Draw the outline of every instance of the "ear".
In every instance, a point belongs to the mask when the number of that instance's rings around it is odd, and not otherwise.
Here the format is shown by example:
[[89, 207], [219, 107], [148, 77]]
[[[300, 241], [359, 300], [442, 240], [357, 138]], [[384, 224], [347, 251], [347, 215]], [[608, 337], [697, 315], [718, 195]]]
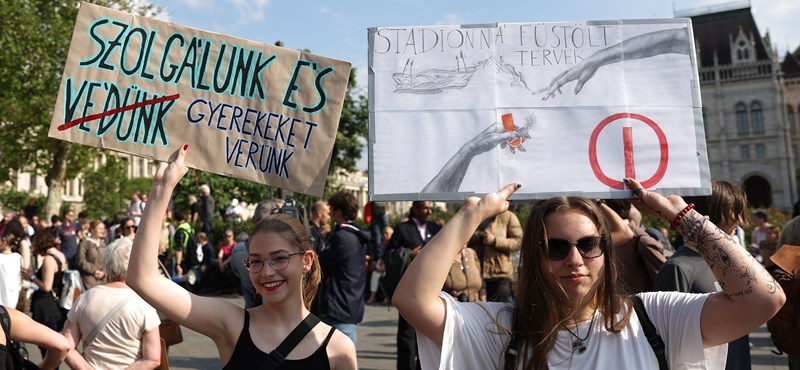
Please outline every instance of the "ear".
[[308, 273], [311, 269], [313, 264], [313, 260], [316, 258], [316, 253], [315, 255], [314, 251], [309, 249], [309, 250], [304, 251], [303, 258], [303, 273]]

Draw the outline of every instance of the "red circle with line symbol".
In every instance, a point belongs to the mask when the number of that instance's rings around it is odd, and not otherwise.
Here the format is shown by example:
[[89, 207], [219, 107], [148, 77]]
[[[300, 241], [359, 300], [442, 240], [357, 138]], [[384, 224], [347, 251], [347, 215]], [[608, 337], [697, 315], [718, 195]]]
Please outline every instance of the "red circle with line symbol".
[[615, 121], [624, 118], [631, 118], [642, 122], [648, 125], [655, 133], [658, 139], [660, 150], [660, 158], [658, 167], [655, 173], [647, 180], [641, 181], [641, 185], [646, 189], [655, 185], [662, 179], [665, 174], [668, 162], [669, 151], [666, 136], [657, 124], [650, 119], [642, 115], [631, 113], [618, 113], [610, 116], [601, 121], [594, 130], [590, 138], [589, 149], [589, 157], [592, 170], [597, 178], [604, 184], [616, 189], [625, 190], [625, 184], [621, 181], [615, 180], [605, 175], [600, 167], [597, 156], [597, 140], [600, 133], [606, 126]]

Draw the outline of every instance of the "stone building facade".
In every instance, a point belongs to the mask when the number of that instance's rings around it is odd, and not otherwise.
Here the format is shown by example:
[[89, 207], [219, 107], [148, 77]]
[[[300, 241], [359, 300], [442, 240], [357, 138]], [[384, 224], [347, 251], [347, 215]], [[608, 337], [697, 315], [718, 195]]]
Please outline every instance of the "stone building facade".
[[[798, 84], [790, 85], [783, 68], [767, 34], [761, 35], [751, 11], [749, 2], [736, 2], [713, 7], [676, 12], [675, 17], [691, 17], [697, 51], [705, 131], [712, 179], [725, 180], [743, 188], [748, 195], [752, 207], [790, 209], [797, 200], [797, 145], [800, 141], [797, 123], [790, 125], [787, 120], [787, 92], [793, 85], [797, 97]], [[795, 103], [790, 104], [797, 112], [799, 100], [794, 97]]]

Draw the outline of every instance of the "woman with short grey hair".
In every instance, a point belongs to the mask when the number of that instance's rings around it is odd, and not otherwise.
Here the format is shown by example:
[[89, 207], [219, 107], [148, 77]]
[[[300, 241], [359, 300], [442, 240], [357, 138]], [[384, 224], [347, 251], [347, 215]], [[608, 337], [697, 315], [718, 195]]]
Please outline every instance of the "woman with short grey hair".
[[[155, 310], [137, 295], [125, 282], [133, 241], [128, 238], [119, 238], [109, 245], [105, 254], [104, 268], [108, 283], [96, 287], [81, 295], [70, 312], [63, 333], [70, 343], [71, 349], [65, 360], [71, 368], [116, 369], [138, 368], [153, 369], [159, 366], [161, 357], [159, 328], [160, 321]], [[83, 352], [79, 353], [76, 346], [83, 341]]]

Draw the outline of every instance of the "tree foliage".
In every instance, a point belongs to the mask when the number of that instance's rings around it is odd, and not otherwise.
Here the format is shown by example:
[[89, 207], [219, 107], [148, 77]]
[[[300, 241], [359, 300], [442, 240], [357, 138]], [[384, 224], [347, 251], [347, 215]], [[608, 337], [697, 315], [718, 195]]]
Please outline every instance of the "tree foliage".
[[[5, 0], [0, 3], [0, 51], [0, 102], [0, 128], [4, 133], [0, 138], [0, 181], [9, 180], [9, 174], [19, 171], [29, 171], [45, 176], [49, 191], [44, 213], [53, 213], [61, 208], [64, 181], [83, 172], [91, 184], [85, 187], [89, 209], [97, 208], [97, 216], [118, 208], [129, 192], [126, 184], [120, 177], [119, 168], [103, 168], [99, 174], [89, 174], [91, 165], [102, 151], [50, 138], [48, 132], [80, 2], [76, 0], [66, 0], [55, 2], [48, 0]], [[350, 90], [356, 86], [355, 71], [351, 71], [348, 90], [332, 155], [329, 177], [339, 171], [354, 171], [367, 135], [368, 115], [366, 97], [352, 95]], [[183, 206], [187, 195], [197, 193], [196, 186], [205, 183], [212, 187], [219, 207], [225, 207], [234, 196], [252, 203], [263, 199], [280, 197], [284, 194], [276, 188], [194, 170], [184, 178], [176, 192], [176, 205]], [[163, 9], [138, 0], [95, 0], [90, 2], [100, 5], [148, 16], [159, 14]], [[309, 197], [298, 197], [308, 202]]]
[[[97, 155], [98, 150], [49, 138], [48, 134], [54, 106], [67, 56], [80, 2], [76, 0], [51, 1], [47, 0], [3, 0], [0, 4], [0, 59], [0, 124], [0, 139], [0, 181], [8, 180], [11, 173], [19, 171], [31, 171], [37, 174], [45, 174], [49, 192], [45, 213], [53, 213], [60, 209], [64, 180], [75, 176], [87, 168]], [[160, 8], [135, 0], [94, 0], [96, 4], [144, 15], [153, 15], [161, 12]]]

